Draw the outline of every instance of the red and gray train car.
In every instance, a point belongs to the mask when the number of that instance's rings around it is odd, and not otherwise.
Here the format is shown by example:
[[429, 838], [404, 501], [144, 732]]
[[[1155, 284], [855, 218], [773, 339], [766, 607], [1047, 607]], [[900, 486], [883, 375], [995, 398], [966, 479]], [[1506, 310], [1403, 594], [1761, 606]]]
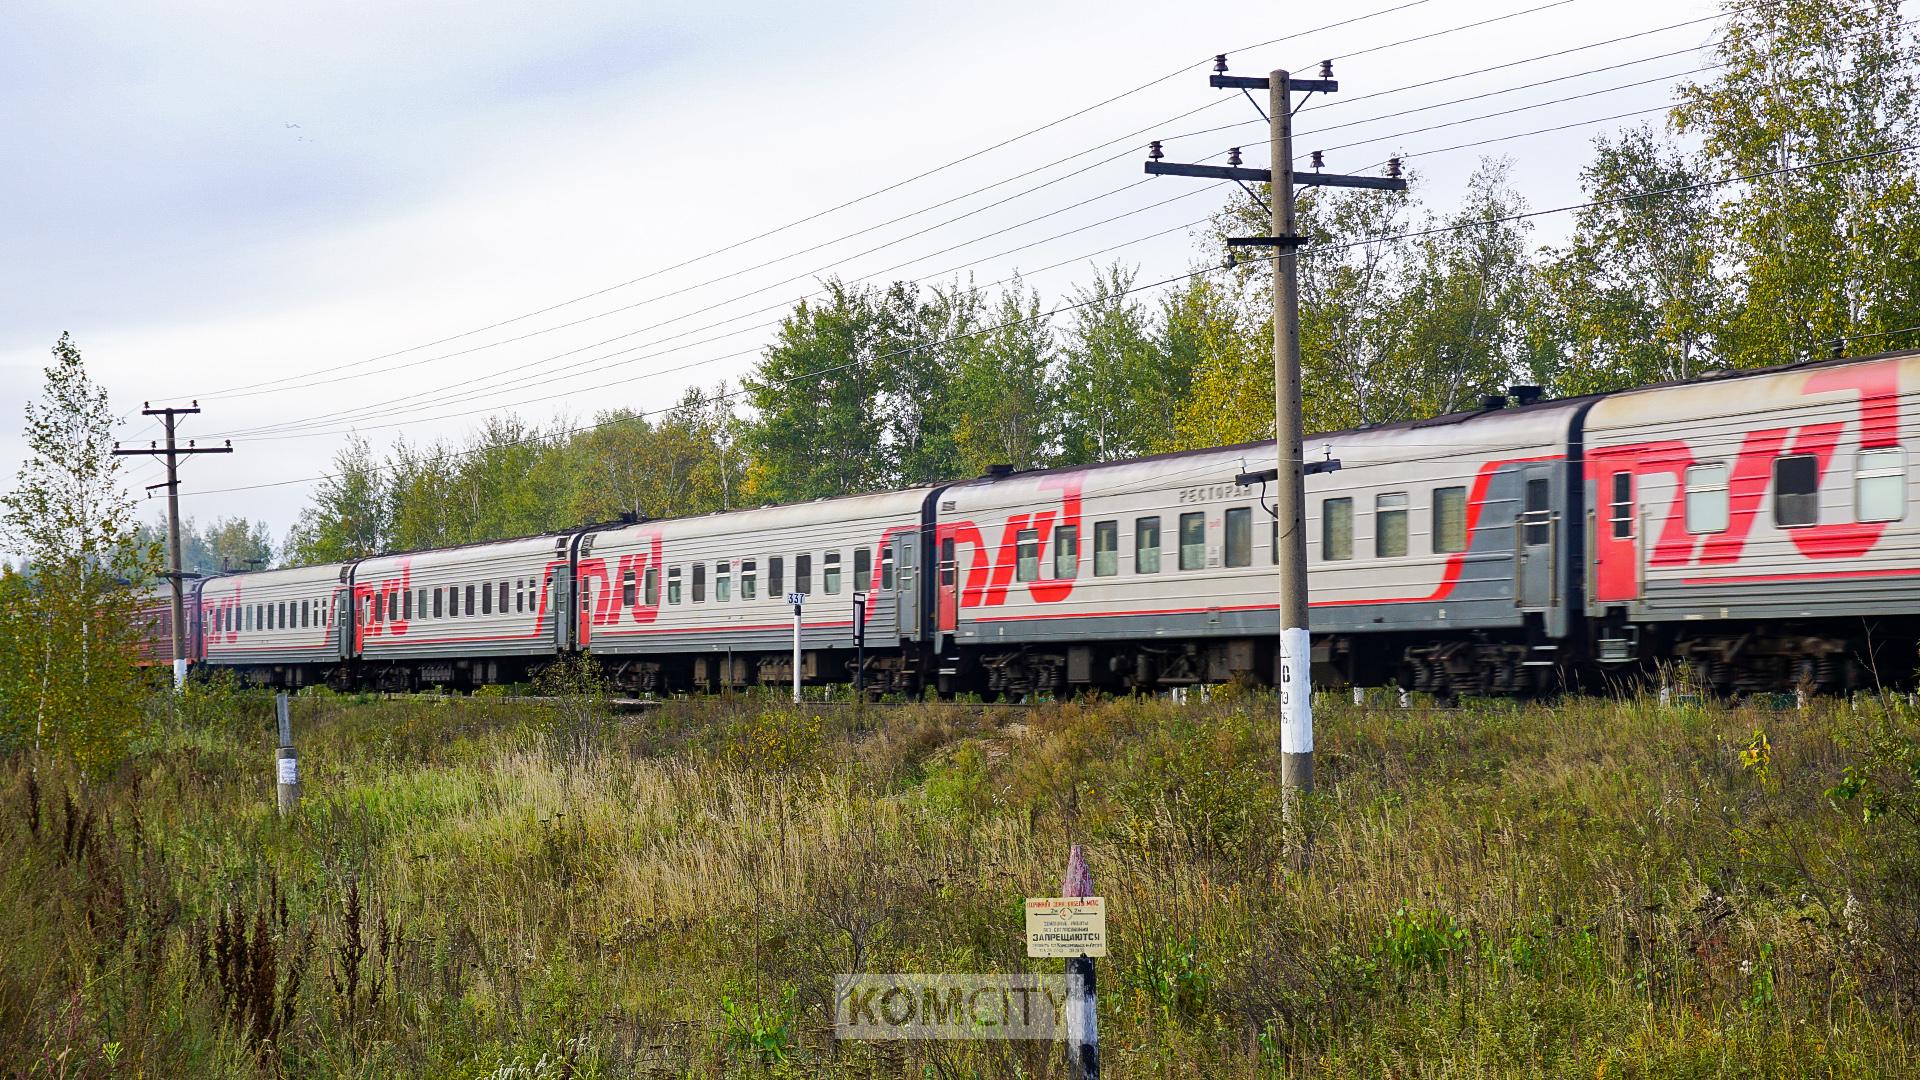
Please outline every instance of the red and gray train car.
[[[622, 687], [643, 692], [786, 683], [793, 674], [790, 594], [805, 593], [800, 674], [809, 682], [850, 681], [861, 657], [868, 687], [901, 692], [1139, 690], [1233, 680], [1271, 681], [1276, 669], [1276, 528], [1260, 473], [1273, 459], [1271, 442], [1067, 468], [993, 474], [961, 483], [684, 518], [610, 524], [531, 538], [209, 579], [195, 586], [195, 661], [269, 683], [411, 688], [516, 681], [563, 654], [586, 652]], [[1532, 693], [1680, 664], [1720, 691], [1909, 682], [1920, 632], [1920, 538], [1906, 448], [1920, 355], [1909, 353], [1733, 374], [1572, 400], [1490, 400], [1478, 411], [1309, 437], [1307, 519], [1315, 679], [1324, 685], [1396, 684], [1437, 693]]]

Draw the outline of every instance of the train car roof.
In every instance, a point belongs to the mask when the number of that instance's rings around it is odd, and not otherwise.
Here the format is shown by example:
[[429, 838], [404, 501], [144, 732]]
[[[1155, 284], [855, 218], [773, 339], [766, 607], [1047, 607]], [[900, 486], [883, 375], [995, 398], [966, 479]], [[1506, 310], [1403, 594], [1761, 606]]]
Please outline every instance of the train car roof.
[[229, 582], [240, 587], [250, 584], [304, 584], [322, 581], [334, 582], [339, 580], [342, 570], [348, 563], [333, 563], [222, 574], [204, 579], [202, 590], [223, 591]]
[[821, 498], [809, 501], [714, 512], [696, 516], [650, 520], [614, 527], [613, 532], [665, 528], [680, 536], [698, 536], [752, 529], [796, 527], [847, 520], [852, 515], [879, 517], [898, 514], [917, 515], [929, 494], [938, 489], [938, 484], [871, 493]]

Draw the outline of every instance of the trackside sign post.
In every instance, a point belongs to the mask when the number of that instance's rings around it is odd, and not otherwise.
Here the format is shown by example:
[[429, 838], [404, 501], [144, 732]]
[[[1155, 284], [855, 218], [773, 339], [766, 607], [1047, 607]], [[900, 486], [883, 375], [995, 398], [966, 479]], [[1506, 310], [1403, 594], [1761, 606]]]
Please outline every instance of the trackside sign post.
[[1027, 956], [1038, 958], [1104, 957], [1108, 954], [1104, 897], [1041, 897], [1026, 899], [1025, 904]]
[[793, 662], [792, 677], [793, 701], [797, 706], [802, 700], [801, 688], [802, 636], [802, 618], [804, 605], [808, 598], [806, 593], [790, 592], [784, 597], [793, 609]]

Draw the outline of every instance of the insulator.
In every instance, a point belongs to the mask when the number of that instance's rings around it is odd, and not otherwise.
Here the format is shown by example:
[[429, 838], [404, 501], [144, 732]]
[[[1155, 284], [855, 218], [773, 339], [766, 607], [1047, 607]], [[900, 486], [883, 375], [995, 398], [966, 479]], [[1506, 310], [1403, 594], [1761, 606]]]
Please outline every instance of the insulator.
[[1401, 159], [1397, 156], [1388, 158], [1386, 174], [1389, 178], [1400, 178], [1402, 174], [1402, 166]]
[[1324, 164], [1324, 152], [1320, 150], [1315, 150], [1311, 152], [1311, 167], [1316, 171], [1322, 170]]
[[1239, 147], [1231, 147], [1228, 152], [1228, 157], [1227, 161], [1228, 165], [1236, 167], [1242, 165], [1241, 151]]
[[1217, 73], [1225, 73], [1228, 69], [1226, 54], [1217, 54], [1214, 59], [1214, 71]]
[[1333, 61], [1329, 59], [1321, 61], [1320, 70], [1320, 78], [1325, 79], [1331, 79], [1333, 76]]
[[1160, 140], [1154, 140], [1149, 143], [1148, 160], [1157, 161], [1163, 159], [1163, 154]]

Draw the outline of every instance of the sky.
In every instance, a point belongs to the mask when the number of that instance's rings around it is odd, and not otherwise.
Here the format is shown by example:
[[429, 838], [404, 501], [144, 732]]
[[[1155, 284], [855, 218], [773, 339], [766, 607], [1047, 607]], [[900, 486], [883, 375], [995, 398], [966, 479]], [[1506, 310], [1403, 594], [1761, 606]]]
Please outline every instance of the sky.
[[[236, 452], [183, 465], [183, 514], [202, 520], [241, 514], [283, 535], [351, 432], [374, 443], [458, 441], [492, 414], [579, 425], [603, 409], [660, 410], [691, 386], [738, 385], [784, 312], [828, 277], [998, 283], [1019, 272], [1051, 305], [1117, 258], [1149, 285], [1217, 259], [1195, 229], [1230, 193], [1215, 183], [1142, 174], [1145, 140], [1165, 139], [1168, 160], [1220, 162], [1238, 144], [1250, 166], [1267, 164], [1265, 126], [1244, 96], [1208, 87], [1212, 55], [1225, 50], [1235, 75], [1287, 67], [1308, 75], [1331, 56], [1341, 91], [1309, 100], [1296, 115], [1296, 152], [1326, 147], [1328, 170], [1361, 172], [1404, 150], [1424, 201], [1444, 212], [1484, 155], [1510, 158], [1513, 183], [1536, 210], [1574, 202], [1593, 136], [1659, 117], [1675, 83], [1709, 63], [1717, 6], [1704, 0], [1356, 0], [1346, 4], [1055, 2], [736, 4], [573, 2], [104, 3], [40, 0], [0, 9], [0, 466], [11, 477], [23, 459], [22, 413], [59, 334], [70, 331], [136, 445], [158, 436], [141, 406], [200, 404], [180, 437], [232, 441]], [[162, 477], [158, 464], [135, 458], [125, 477], [133, 492]], [[1560, 214], [1537, 221], [1539, 243], [1565, 235]], [[139, 505], [145, 521], [164, 513], [159, 499]]]

